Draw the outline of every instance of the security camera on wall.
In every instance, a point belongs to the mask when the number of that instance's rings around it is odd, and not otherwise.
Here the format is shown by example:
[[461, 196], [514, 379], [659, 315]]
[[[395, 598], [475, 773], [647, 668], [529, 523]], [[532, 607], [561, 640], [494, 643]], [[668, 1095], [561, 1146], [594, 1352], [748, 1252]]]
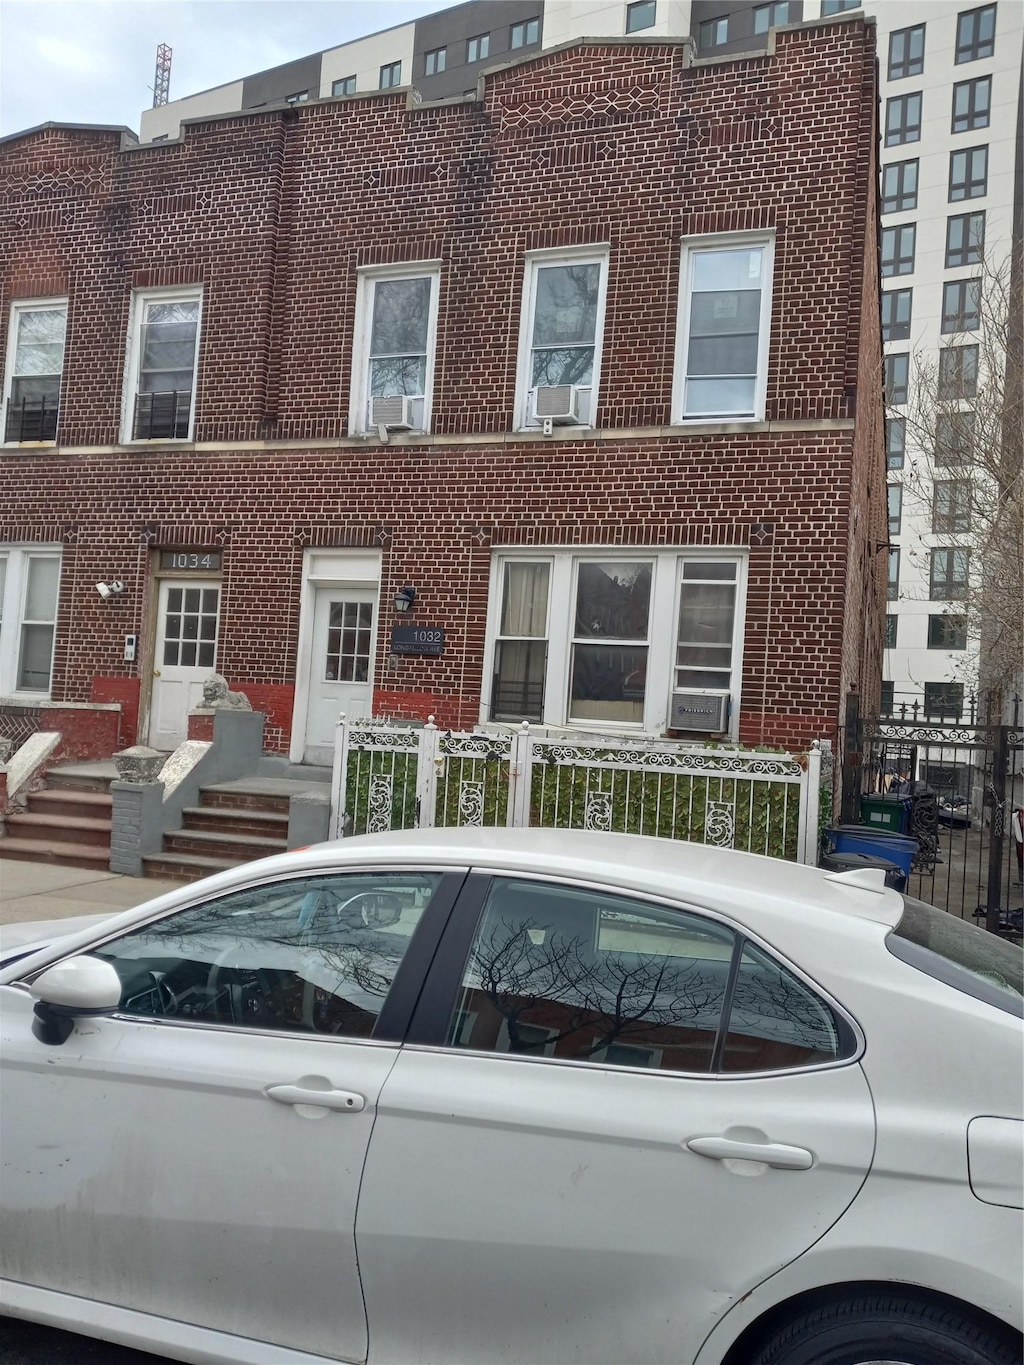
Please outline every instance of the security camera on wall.
[[112, 596], [123, 592], [124, 588], [124, 583], [119, 580], [115, 580], [110, 583], [100, 582], [95, 585], [96, 590], [102, 599], [107, 600]]

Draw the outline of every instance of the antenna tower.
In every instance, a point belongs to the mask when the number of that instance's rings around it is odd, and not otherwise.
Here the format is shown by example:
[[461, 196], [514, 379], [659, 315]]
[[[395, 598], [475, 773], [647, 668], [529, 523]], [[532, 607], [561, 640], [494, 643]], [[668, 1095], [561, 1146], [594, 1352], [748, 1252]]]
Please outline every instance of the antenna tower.
[[157, 48], [153, 92], [153, 107], [167, 104], [169, 99], [169, 91], [172, 51], [171, 47], [165, 43], [160, 43]]

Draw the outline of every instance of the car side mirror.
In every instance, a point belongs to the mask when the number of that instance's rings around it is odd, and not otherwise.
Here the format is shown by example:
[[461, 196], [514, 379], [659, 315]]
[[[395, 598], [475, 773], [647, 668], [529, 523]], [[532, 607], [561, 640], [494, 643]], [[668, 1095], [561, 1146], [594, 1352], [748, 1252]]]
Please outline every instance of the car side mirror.
[[120, 1004], [122, 990], [119, 975], [109, 962], [87, 955], [67, 959], [45, 970], [31, 983], [30, 992], [37, 1003], [34, 1008], [33, 1035], [47, 1045], [61, 1045], [73, 1031], [75, 1017], [109, 1014]]

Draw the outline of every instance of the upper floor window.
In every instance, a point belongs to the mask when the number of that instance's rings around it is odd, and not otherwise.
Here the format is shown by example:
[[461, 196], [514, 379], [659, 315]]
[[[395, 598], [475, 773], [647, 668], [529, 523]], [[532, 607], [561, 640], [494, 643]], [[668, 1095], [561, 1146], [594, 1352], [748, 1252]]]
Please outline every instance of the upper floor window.
[[352, 95], [356, 93], [357, 83], [357, 76], [351, 75], [336, 80], [332, 82], [331, 92], [333, 96]]
[[909, 390], [909, 353], [898, 353], [884, 357], [883, 365], [884, 398], [887, 405], [904, 405], [908, 402]]
[[821, 17], [828, 17], [862, 7], [862, 0], [822, 0], [821, 7]]
[[985, 236], [985, 210], [980, 210], [968, 214], [952, 216], [947, 219], [945, 253], [945, 267], [948, 269], [980, 263], [983, 259]]
[[900, 562], [900, 550], [896, 547], [889, 547], [887, 561], [887, 600], [894, 601], [899, 600]]
[[905, 224], [897, 227], [887, 227], [882, 229], [880, 262], [882, 278], [914, 273], [916, 234], [916, 224]]
[[439, 268], [432, 263], [362, 269], [358, 277], [349, 432], [372, 432], [382, 427], [392, 431], [429, 431], [439, 282]]
[[937, 395], [939, 401], [951, 401], [976, 398], [980, 347], [974, 345], [948, 346], [940, 350]]
[[46, 696], [50, 693], [61, 565], [59, 548], [21, 547], [0, 547], [0, 695], [27, 693]]
[[540, 20], [539, 16], [511, 25], [510, 30], [510, 49], [514, 50], [535, 44], [540, 41]]
[[766, 34], [770, 28], [791, 22], [793, 6], [786, 0], [774, 0], [773, 3], [755, 6], [753, 13], [754, 29], [755, 34]]
[[637, 0], [637, 3], [628, 4], [626, 8], [626, 34], [633, 33], [652, 27], [656, 21], [656, 5], [655, 0]]
[[892, 417], [885, 420], [885, 444], [887, 469], [901, 469], [904, 465], [906, 442], [906, 417]]
[[949, 202], [955, 202], [984, 196], [987, 192], [988, 146], [981, 146], [959, 151], [951, 152], [950, 157], [949, 190], [948, 195]]
[[940, 548], [930, 551], [930, 574], [929, 595], [931, 600], [962, 600], [966, 597], [969, 568], [969, 550], [957, 548]]
[[934, 445], [934, 462], [937, 467], [955, 467], [970, 459], [974, 439], [975, 413], [969, 409], [939, 412], [936, 418]]
[[383, 90], [400, 86], [402, 82], [402, 61], [397, 61], [380, 66], [379, 74], [379, 88]]
[[297, 92], [285, 96], [284, 103], [292, 105], [304, 102], [308, 102], [309, 96], [309, 89]]
[[55, 442], [63, 364], [67, 309], [67, 299], [21, 300], [12, 304], [9, 327], [4, 400], [5, 406], [4, 443]]
[[763, 419], [767, 378], [773, 246], [771, 240], [716, 239], [691, 242], [684, 247], [681, 268], [674, 413], [675, 421]]
[[987, 127], [990, 123], [992, 77], [987, 76], [955, 84], [953, 88], [952, 105], [952, 122], [951, 129], [954, 134]]
[[887, 510], [888, 532], [889, 537], [900, 533], [902, 518], [902, 487], [897, 484], [887, 486]]
[[194, 415], [193, 397], [197, 371], [202, 299], [201, 288], [169, 289], [136, 292], [133, 297], [132, 322], [123, 428], [125, 440], [189, 440], [192, 435]]
[[994, 51], [994, 40], [997, 5], [991, 4], [979, 8], [963, 12], [958, 16], [957, 25], [955, 62], [959, 64], [992, 56]]
[[912, 290], [907, 288], [882, 292], [881, 304], [882, 338], [885, 342], [909, 338], [911, 330]]
[[891, 163], [883, 167], [881, 178], [881, 213], [887, 213], [909, 211], [917, 208], [919, 161], [915, 159]]
[[473, 37], [467, 40], [467, 47], [466, 62], [471, 63], [486, 58], [489, 54], [489, 33]]
[[440, 74], [446, 70], [447, 52], [447, 47], [441, 47], [425, 53], [424, 75], [429, 76]]
[[606, 248], [543, 252], [528, 256], [525, 270], [517, 396], [517, 427], [536, 427], [549, 421], [556, 425], [593, 425], [597, 406], [608, 259]]
[[729, 19], [728, 15], [700, 23], [698, 31], [698, 49], [703, 52], [726, 44], [729, 39]]
[[961, 682], [924, 682], [924, 717], [929, 720], [950, 721], [959, 721], [963, 708], [964, 687]]
[[980, 326], [981, 292], [981, 279], [968, 279], [948, 282], [943, 285], [941, 328], [943, 334], [977, 330]]
[[890, 35], [888, 59], [888, 79], [893, 80], [923, 73], [925, 41], [925, 25], [921, 24], [895, 31]]
[[884, 145], [888, 147], [918, 141], [921, 135], [922, 111], [922, 92], [916, 93], [888, 98], [886, 106], [886, 117]]
[[927, 648], [955, 651], [965, 650], [967, 646], [967, 632], [966, 619], [962, 616], [934, 614], [928, 616]]
[[970, 530], [971, 522], [971, 493], [970, 484], [965, 480], [940, 480], [935, 482], [933, 489], [932, 524], [932, 532], [940, 534], [964, 534]]
[[898, 631], [898, 615], [890, 613], [885, 616], [885, 633], [884, 648], [891, 649], [897, 647]]

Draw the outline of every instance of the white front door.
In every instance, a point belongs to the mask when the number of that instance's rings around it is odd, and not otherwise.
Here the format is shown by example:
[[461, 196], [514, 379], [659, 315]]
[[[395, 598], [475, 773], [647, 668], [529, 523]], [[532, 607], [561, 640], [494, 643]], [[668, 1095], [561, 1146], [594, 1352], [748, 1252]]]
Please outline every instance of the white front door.
[[188, 715], [190, 710], [201, 702], [204, 681], [215, 669], [219, 614], [220, 586], [217, 582], [167, 579], [160, 582], [157, 627], [154, 654], [152, 697], [148, 742], [154, 748], [171, 751], [187, 739]]
[[366, 719], [372, 714], [373, 664], [375, 631], [374, 610], [377, 594], [376, 587], [361, 585], [317, 586], [315, 593], [304, 758], [308, 763], [331, 764], [333, 757], [336, 726], [341, 712], [350, 720]]

